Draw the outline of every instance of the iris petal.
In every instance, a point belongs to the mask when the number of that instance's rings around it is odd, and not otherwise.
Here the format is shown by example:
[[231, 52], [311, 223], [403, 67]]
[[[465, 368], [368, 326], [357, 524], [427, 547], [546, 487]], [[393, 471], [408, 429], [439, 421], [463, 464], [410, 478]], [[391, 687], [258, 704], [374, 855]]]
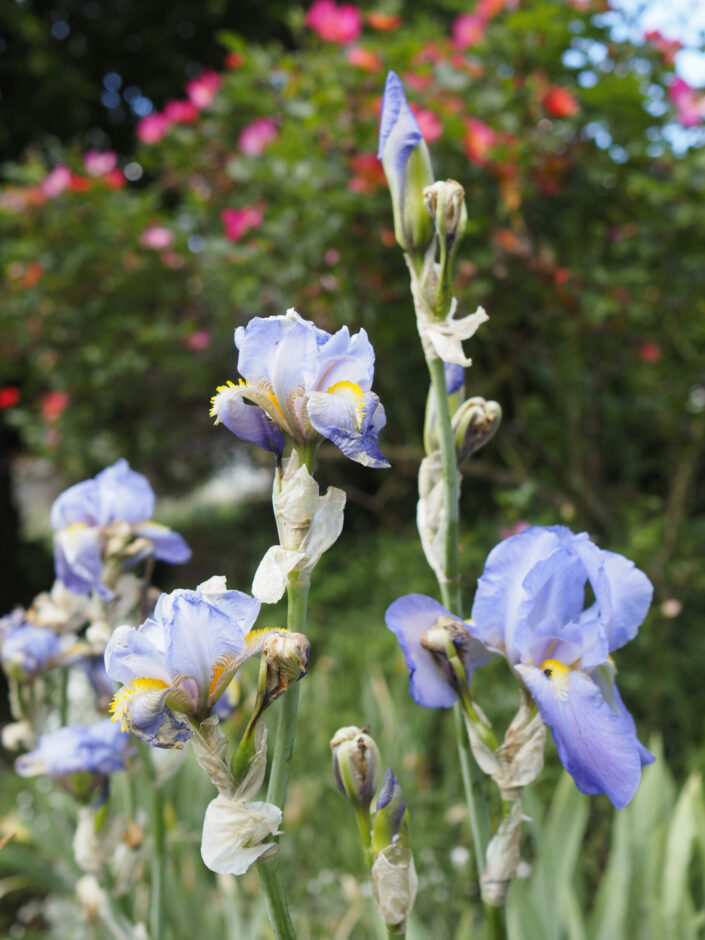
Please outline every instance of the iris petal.
[[191, 550], [182, 536], [166, 527], [154, 522], [147, 522], [135, 527], [134, 531], [136, 535], [146, 538], [152, 543], [154, 557], [159, 560], [174, 564], [187, 563], [191, 557]]
[[216, 607], [210, 604], [194, 592], [181, 592], [173, 602], [172, 615], [166, 627], [167, 643], [166, 656], [168, 672], [173, 676], [191, 677], [196, 681], [199, 691], [199, 707], [205, 707], [208, 701], [214, 667], [224, 664], [226, 671], [232, 669], [246, 651], [246, 643], [243, 628]]
[[365, 466], [379, 468], [388, 467], [389, 463], [379, 449], [377, 433], [386, 423], [384, 411], [376, 395], [370, 391], [365, 394], [362, 423], [358, 422], [358, 411], [348, 397], [322, 392], [312, 392], [308, 399], [308, 415], [312, 425], [316, 431], [336, 445], [344, 455]]
[[271, 452], [280, 457], [283, 451], [284, 443], [281, 430], [261, 408], [244, 400], [247, 396], [247, 386], [236, 386], [231, 384], [221, 388], [213, 399], [213, 408], [211, 414], [215, 416], [237, 437]]
[[561, 761], [581, 791], [591, 795], [605, 793], [618, 810], [627, 805], [635, 794], [640, 780], [642, 763], [639, 743], [634, 732], [633, 724], [620, 712], [613, 711], [604, 699], [597, 685], [585, 674], [576, 670], [570, 670], [566, 685], [561, 689], [537, 667], [520, 665], [515, 668], [526, 684], [537, 703], [543, 721], [551, 728]]
[[144, 475], [130, 469], [126, 460], [122, 459], [104, 470], [94, 478], [98, 488], [97, 520], [99, 525], [105, 525], [116, 520], [137, 523], [151, 519], [154, 511], [154, 493], [147, 479]]
[[546, 562], [560, 546], [558, 538], [548, 529], [534, 527], [501, 542], [491, 551], [486, 561], [483, 573], [479, 580], [472, 611], [472, 618], [483, 642], [490, 647], [502, 651], [506, 650], [507, 659], [513, 663], [519, 661], [520, 657], [517, 640], [524, 639], [533, 601], [532, 589], [535, 593], [539, 583], [545, 583], [549, 572], [557, 569], [557, 561], [567, 558], [563, 551], [548, 566], [543, 577], [535, 582], [530, 579], [528, 592], [524, 582], [535, 566]]
[[105, 651], [105, 664], [108, 675], [115, 680], [127, 685], [138, 679], [146, 677], [161, 680], [167, 684], [171, 684], [171, 677], [165, 662], [166, 639], [164, 626], [155, 620], [149, 620], [138, 629], [124, 625], [115, 630]]
[[421, 644], [422, 637], [433, 625], [438, 618], [444, 616], [454, 616], [438, 602], [427, 596], [416, 594], [411, 594], [399, 598], [390, 605], [385, 614], [386, 625], [396, 636], [401, 647], [410, 673], [410, 690], [414, 701], [423, 706], [431, 708], [452, 706], [457, 700], [456, 694], [434, 664], [432, 656]]
[[100, 528], [95, 526], [88, 527], [76, 524], [56, 532], [54, 538], [54, 557], [56, 576], [72, 593], [86, 594], [95, 588], [104, 599], [110, 599], [114, 593], [102, 583], [102, 556], [103, 536]]

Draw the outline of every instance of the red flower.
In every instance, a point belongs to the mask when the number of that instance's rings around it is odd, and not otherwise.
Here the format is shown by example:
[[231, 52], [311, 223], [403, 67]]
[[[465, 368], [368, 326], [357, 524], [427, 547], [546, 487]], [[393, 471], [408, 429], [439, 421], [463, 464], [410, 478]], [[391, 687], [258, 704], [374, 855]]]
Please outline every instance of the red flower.
[[0, 388], [0, 410], [4, 410], [13, 407], [18, 403], [20, 396], [19, 389], [13, 386], [8, 386], [6, 387]]
[[368, 194], [386, 185], [386, 179], [381, 162], [374, 153], [360, 153], [350, 157], [349, 166], [353, 174], [348, 183], [348, 189], [353, 192]]
[[322, 39], [340, 44], [345, 44], [355, 41], [358, 37], [362, 28], [362, 18], [359, 9], [351, 4], [344, 3], [339, 6], [332, 0], [315, 0], [306, 15], [305, 24], [319, 34]]
[[245, 56], [239, 52], [230, 52], [225, 59], [225, 64], [228, 69], [234, 70], [239, 68], [245, 63]]
[[386, 14], [381, 12], [374, 11], [367, 14], [367, 22], [372, 28], [381, 31], [391, 31], [396, 29], [402, 24], [402, 16]]
[[663, 354], [661, 346], [655, 342], [650, 341], [641, 345], [639, 349], [639, 357], [642, 362], [649, 364], [654, 364], [660, 361]]
[[346, 56], [347, 61], [352, 65], [372, 73], [378, 72], [382, 69], [383, 65], [381, 58], [369, 50], [358, 47], [352, 47], [347, 51]]
[[466, 153], [470, 161], [479, 165], [482, 165], [488, 152], [494, 145], [497, 138], [497, 134], [493, 129], [483, 122], [474, 118], [470, 118], [466, 123], [466, 131], [464, 139]]
[[65, 410], [69, 403], [69, 397], [67, 393], [63, 391], [53, 391], [45, 394], [42, 399], [41, 411], [43, 420], [48, 423], [52, 423], [58, 420]]
[[578, 102], [571, 92], [560, 86], [552, 86], [544, 95], [542, 101], [544, 107], [547, 113], [552, 116], [558, 118], [568, 117], [577, 113], [580, 109]]

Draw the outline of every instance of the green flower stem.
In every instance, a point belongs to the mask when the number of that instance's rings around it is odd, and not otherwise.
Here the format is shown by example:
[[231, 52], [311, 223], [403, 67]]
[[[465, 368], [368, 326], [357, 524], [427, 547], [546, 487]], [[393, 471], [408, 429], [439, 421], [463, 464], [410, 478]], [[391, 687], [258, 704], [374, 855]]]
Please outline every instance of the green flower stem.
[[[299, 687], [296, 683], [290, 687], [281, 700], [275, 738], [267, 796], [267, 801], [284, 809], [289, 777], [291, 759], [293, 751], [299, 692]], [[258, 869], [265, 896], [269, 920], [277, 940], [295, 940], [296, 934], [289, 913], [280, 874], [278, 853], [258, 863]], [[292, 572], [287, 587], [288, 603], [287, 626], [291, 632], [303, 633], [305, 628], [309, 583], [298, 579], [298, 573]]]
[[276, 940], [296, 940], [296, 934], [289, 912], [280, 873], [278, 852], [266, 859], [259, 861], [257, 865], [260, 879], [264, 892], [268, 917]]
[[69, 673], [68, 668], [64, 667], [61, 671], [60, 678], [60, 718], [61, 726], [68, 725], [69, 707], [69, 697], [68, 693]]
[[444, 580], [440, 585], [443, 602], [453, 613], [461, 614], [462, 603], [459, 570], [459, 512], [460, 482], [446, 384], [444, 363], [442, 359], [428, 357], [427, 364], [435, 396], [437, 431], [441, 458], [446, 526], [444, 546]]
[[166, 860], [165, 845], [165, 827], [163, 793], [162, 789], [152, 782], [152, 833], [154, 842], [152, 864], [151, 901], [151, 940], [163, 940], [164, 936], [165, 892], [165, 864]]
[[[454, 613], [462, 617], [462, 600], [459, 567], [459, 514], [460, 480], [446, 384], [444, 363], [440, 358], [428, 357], [427, 362], [435, 399], [437, 422], [437, 432], [441, 457], [446, 527], [444, 545], [444, 580], [439, 583], [443, 604]], [[482, 787], [482, 775], [470, 749], [459, 702], [454, 708], [457, 745], [478, 871], [481, 875], [485, 866], [486, 852], [492, 832]], [[489, 933], [492, 940], [503, 940], [507, 937], [503, 910], [484, 905]]]

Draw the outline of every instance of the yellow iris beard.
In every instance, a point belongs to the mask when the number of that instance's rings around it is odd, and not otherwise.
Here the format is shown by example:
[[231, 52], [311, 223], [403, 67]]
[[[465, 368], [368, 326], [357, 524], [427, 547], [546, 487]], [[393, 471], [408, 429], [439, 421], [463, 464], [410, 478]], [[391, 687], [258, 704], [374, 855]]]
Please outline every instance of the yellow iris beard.
[[[225, 385], [218, 386], [215, 395], [211, 397], [211, 402], [210, 417], [218, 419], [217, 400], [221, 394], [228, 392], [230, 389], [238, 387], [246, 389], [255, 387], [243, 379], [239, 379], [237, 387], [231, 380], [227, 381]], [[265, 396], [274, 406], [281, 417], [282, 421], [286, 422], [286, 420], [279, 403], [274, 393], [262, 391], [261, 394]]]
[[354, 410], [357, 429], [361, 427], [364, 415], [364, 392], [358, 384], [348, 381], [340, 381], [327, 388], [327, 393], [341, 395], [347, 399], [352, 405]]
[[569, 694], [569, 690], [570, 668], [558, 661], [551, 659], [547, 659], [539, 666], [545, 675], [551, 679], [556, 697], [561, 701], [567, 701]]
[[130, 698], [134, 693], [156, 691], [168, 688], [168, 684], [162, 680], [153, 678], [137, 678], [114, 694], [108, 710], [112, 713], [111, 721], [120, 721], [121, 730], [125, 732], [130, 730], [126, 714]]

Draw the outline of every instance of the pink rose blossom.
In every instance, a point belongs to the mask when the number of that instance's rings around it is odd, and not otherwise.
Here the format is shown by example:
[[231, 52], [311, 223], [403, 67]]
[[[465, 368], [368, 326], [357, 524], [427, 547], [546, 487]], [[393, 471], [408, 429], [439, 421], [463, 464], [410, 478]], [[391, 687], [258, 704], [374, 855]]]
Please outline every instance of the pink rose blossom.
[[222, 82], [221, 78], [214, 70], [206, 70], [198, 77], [187, 83], [185, 87], [188, 97], [193, 104], [199, 111], [209, 107], [213, 100]]
[[147, 227], [142, 233], [139, 240], [142, 246], [154, 250], [160, 250], [166, 248], [172, 244], [174, 237], [173, 232], [163, 226], [153, 225]]
[[186, 348], [192, 351], [201, 351], [207, 348], [211, 344], [212, 336], [210, 332], [204, 328], [193, 332], [184, 341]]
[[344, 45], [357, 40], [362, 28], [362, 17], [358, 8], [345, 2], [339, 6], [332, 0], [315, 0], [306, 15], [305, 23], [319, 35], [324, 40]]
[[668, 95], [676, 109], [679, 122], [685, 127], [690, 127], [699, 124], [705, 115], [705, 95], [698, 95], [692, 87], [681, 78], [676, 78], [669, 84]]
[[140, 120], [137, 126], [136, 131], [138, 137], [143, 143], [152, 144], [161, 141], [171, 125], [171, 121], [162, 113], [156, 112], [146, 116]]
[[416, 119], [424, 139], [428, 143], [432, 143], [441, 137], [443, 130], [441, 122], [432, 112], [413, 103], [410, 103], [410, 107]]
[[165, 118], [172, 123], [194, 123], [198, 118], [199, 114], [199, 110], [191, 100], [172, 100], [166, 103], [163, 114]]
[[239, 210], [231, 209], [225, 209], [221, 214], [221, 219], [223, 223], [225, 232], [225, 237], [231, 241], [237, 241], [241, 239], [246, 232], [261, 225], [263, 220], [263, 213], [262, 209], [256, 206], [249, 206]]
[[113, 171], [117, 165], [117, 155], [112, 151], [104, 151], [90, 150], [85, 153], [83, 160], [83, 164], [84, 168], [89, 175], [95, 177], [101, 177]]
[[49, 198], [54, 198], [58, 196], [66, 189], [70, 186], [72, 179], [72, 174], [68, 167], [64, 165], [59, 165], [54, 168], [45, 178], [41, 184], [41, 188], [45, 196]]
[[453, 44], [456, 49], [462, 50], [467, 49], [475, 45], [482, 40], [487, 23], [486, 18], [473, 14], [462, 14], [454, 21], [452, 29], [453, 40]]
[[255, 120], [243, 129], [238, 139], [238, 146], [242, 153], [251, 156], [256, 156], [262, 153], [268, 145], [278, 137], [278, 130], [275, 122], [272, 118], [263, 117]]

